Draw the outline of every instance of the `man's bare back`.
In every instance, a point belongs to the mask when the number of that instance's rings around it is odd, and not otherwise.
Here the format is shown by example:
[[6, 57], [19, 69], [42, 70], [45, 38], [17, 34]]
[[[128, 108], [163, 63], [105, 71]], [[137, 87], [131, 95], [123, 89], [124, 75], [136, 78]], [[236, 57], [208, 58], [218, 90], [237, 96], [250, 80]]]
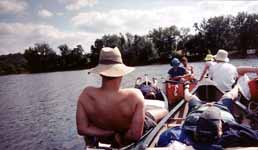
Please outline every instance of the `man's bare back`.
[[140, 91], [136, 89], [121, 89], [117, 91], [108, 90], [106, 91], [100, 88], [91, 87], [87, 87], [82, 93], [79, 99], [79, 102], [83, 107], [88, 118], [89, 122], [98, 127], [103, 129], [112, 130], [116, 132], [122, 132], [127, 131], [131, 123], [132, 119], [135, 114], [136, 106], [137, 104], [143, 106], [143, 97]]

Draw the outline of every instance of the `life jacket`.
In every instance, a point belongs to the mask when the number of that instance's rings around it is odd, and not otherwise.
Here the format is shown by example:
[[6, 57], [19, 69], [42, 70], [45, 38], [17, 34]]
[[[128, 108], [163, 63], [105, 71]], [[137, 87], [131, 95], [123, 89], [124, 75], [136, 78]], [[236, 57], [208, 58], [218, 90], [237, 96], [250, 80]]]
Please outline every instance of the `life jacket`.
[[256, 78], [254, 79], [249, 81], [248, 83], [250, 91], [251, 96], [251, 100], [254, 101], [258, 102], [258, 78]]

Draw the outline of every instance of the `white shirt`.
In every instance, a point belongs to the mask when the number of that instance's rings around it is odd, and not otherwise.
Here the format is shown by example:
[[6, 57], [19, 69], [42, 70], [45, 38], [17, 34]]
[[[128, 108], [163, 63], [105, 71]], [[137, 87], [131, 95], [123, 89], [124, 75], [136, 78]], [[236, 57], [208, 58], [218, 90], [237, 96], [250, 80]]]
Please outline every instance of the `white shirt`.
[[217, 63], [213, 61], [207, 61], [205, 64], [208, 68], [207, 72], [208, 70], [208, 78], [212, 78], [211, 77], [209, 74], [210, 72], [210, 68]]
[[226, 91], [228, 91], [232, 89], [232, 85], [234, 84], [236, 79], [237, 79], [238, 75], [236, 67], [231, 64], [222, 62], [223, 63], [218, 63], [210, 67], [210, 75], [211, 79], [217, 83], [219, 89], [220, 89], [225, 92]]
[[216, 62], [212, 61], [207, 61], [206, 64], [210, 69], [211, 67], [212, 66], [216, 64]]
[[242, 76], [238, 79], [238, 84], [240, 85], [239, 90], [240, 88], [240, 91], [244, 97], [248, 100], [252, 99], [251, 98], [251, 95], [248, 83], [250, 80], [249, 78], [246, 74]]

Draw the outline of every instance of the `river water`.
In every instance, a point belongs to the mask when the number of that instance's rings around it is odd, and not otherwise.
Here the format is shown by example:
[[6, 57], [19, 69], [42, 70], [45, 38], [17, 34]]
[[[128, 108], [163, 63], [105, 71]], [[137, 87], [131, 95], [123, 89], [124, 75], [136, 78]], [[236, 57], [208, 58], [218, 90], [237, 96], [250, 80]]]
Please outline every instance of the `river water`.
[[[84, 148], [84, 143], [83, 138], [77, 135], [75, 117], [77, 98], [85, 86], [92, 85], [98, 86], [101, 82], [100, 77], [96, 76], [92, 74], [88, 74], [88, 70], [82, 70], [80, 71], [60, 72], [36, 74], [12, 75], [0, 77], [0, 150], [33, 150], [37, 149], [44, 150], [75, 150]], [[147, 73], [149, 77], [156, 77], [161, 80], [167, 77], [167, 70], [171, 67], [168, 65], [152, 65], [150, 66], [146, 66], [136, 67], [136, 70], [123, 78], [122, 87], [132, 87], [136, 78]], [[237, 66], [242, 65], [258, 66], [258, 58], [254, 59], [237, 59], [230, 62]], [[198, 79], [203, 68], [204, 62], [189, 63], [193, 66], [196, 75]]]

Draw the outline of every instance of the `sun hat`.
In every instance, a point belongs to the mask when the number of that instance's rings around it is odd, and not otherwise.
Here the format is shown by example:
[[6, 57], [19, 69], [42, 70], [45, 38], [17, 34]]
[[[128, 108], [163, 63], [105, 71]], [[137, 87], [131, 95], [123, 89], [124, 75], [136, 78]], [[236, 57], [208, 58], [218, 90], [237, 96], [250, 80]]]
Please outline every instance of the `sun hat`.
[[210, 143], [217, 139], [219, 135], [218, 136], [218, 132], [220, 125], [220, 123], [222, 119], [220, 111], [220, 109], [215, 106], [210, 106], [212, 107], [207, 108], [200, 116], [197, 122], [195, 135], [196, 139], [200, 142], [206, 143]]
[[99, 62], [97, 66], [90, 71], [92, 73], [94, 73], [109, 77], [118, 77], [122, 76], [131, 72], [135, 69], [134, 67], [130, 67], [125, 65], [122, 60], [121, 54], [118, 48], [116, 46], [115, 48], [105, 47], [100, 51]]
[[180, 62], [178, 58], [173, 58], [170, 63], [170, 65], [174, 67], [178, 67], [180, 64]]
[[211, 54], [207, 54], [205, 58], [203, 59], [206, 61], [213, 61], [214, 60], [214, 56]]
[[221, 49], [219, 50], [218, 50], [217, 54], [215, 56], [215, 60], [219, 61], [228, 62], [229, 62], [228, 53], [228, 52], [222, 49]]

